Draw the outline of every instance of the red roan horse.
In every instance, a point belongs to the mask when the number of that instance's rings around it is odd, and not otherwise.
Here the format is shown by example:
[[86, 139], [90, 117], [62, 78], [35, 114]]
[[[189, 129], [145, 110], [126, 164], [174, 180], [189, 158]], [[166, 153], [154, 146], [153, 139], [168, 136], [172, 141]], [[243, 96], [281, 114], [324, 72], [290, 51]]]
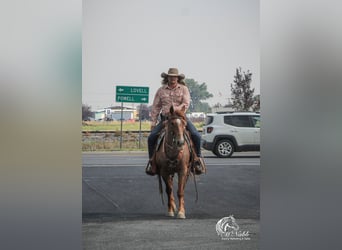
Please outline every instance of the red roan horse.
[[[165, 136], [162, 143], [155, 153], [155, 163], [157, 167], [161, 196], [163, 191], [162, 192], [161, 176], [166, 184], [166, 191], [168, 198], [168, 210], [167, 215], [173, 217], [177, 211], [173, 191], [173, 182], [174, 174], [178, 173], [178, 191], [177, 193], [179, 202], [177, 218], [185, 218], [184, 195], [184, 191], [187, 180], [190, 173], [191, 156], [188, 143], [186, 142], [185, 133], [188, 133], [185, 126], [187, 125], [184, 107], [181, 111], [176, 110], [171, 106], [169, 115], [166, 121], [164, 121], [165, 129]], [[187, 138], [190, 138], [189, 133]]]

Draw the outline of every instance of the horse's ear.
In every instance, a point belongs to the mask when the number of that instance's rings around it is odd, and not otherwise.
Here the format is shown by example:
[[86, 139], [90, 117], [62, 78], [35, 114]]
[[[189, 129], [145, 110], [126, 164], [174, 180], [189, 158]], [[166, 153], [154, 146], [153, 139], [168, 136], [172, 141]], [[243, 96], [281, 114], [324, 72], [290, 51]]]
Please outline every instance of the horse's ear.
[[185, 113], [185, 109], [186, 110], [184, 105], [183, 105], [181, 110], [184, 114]]
[[170, 114], [173, 114], [174, 112], [173, 104], [170, 108]]

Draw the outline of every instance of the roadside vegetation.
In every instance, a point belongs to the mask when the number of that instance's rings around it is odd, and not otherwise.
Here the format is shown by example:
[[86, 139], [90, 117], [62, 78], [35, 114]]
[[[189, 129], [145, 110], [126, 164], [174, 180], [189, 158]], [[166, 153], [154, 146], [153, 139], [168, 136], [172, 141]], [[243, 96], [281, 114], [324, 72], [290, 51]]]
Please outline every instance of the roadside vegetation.
[[[119, 121], [83, 121], [82, 124], [82, 131], [121, 131], [121, 122]], [[122, 130], [125, 131], [139, 131], [140, 125], [139, 121], [123, 121]], [[144, 121], [142, 122], [141, 123], [141, 131], [144, 131], [149, 132], [150, 130], [150, 121]], [[193, 123], [198, 130], [201, 130], [203, 126], [203, 122], [193, 122]]]
[[[150, 122], [148, 121], [141, 122], [141, 133], [139, 134], [140, 123], [136, 122], [124, 121], [122, 127], [122, 141], [121, 138], [121, 121], [88, 121], [86, 122], [82, 122], [82, 151], [147, 151], [147, 139], [150, 133]], [[194, 122], [195, 127], [199, 130], [201, 130], [204, 122]]]

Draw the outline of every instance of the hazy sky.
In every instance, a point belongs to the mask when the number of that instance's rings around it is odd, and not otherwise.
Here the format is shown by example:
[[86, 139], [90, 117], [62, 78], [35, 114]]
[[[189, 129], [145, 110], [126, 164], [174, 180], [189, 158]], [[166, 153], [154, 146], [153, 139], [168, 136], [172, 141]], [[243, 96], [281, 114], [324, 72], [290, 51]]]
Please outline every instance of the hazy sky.
[[[93, 110], [120, 104], [115, 102], [115, 85], [149, 86], [149, 105], [152, 104], [155, 92], [161, 85], [161, 79], [160, 74], [167, 71], [169, 67], [176, 67], [188, 78], [193, 78], [200, 84], [204, 82], [208, 85], [208, 91], [215, 96], [205, 101], [212, 105], [216, 103], [226, 104], [230, 94], [230, 85], [233, 81], [236, 68], [241, 66], [243, 71], [249, 70], [253, 73], [251, 86], [255, 89], [255, 94], [260, 94], [259, 33], [259, 0], [176, 0], [172, 1], [154, 0], [103, 0], [99, 1], [91, 0], [83, 0], [82, 78], [82, 102], [91, 106]], [[124, 102], [125, 107], [132, 105]]]

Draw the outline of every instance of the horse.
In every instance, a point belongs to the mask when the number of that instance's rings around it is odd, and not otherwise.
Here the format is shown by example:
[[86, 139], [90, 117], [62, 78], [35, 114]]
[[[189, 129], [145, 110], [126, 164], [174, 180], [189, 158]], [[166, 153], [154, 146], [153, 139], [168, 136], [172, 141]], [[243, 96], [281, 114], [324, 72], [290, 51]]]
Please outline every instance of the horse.
[[[157, 168], [157, 172], [159, 180], [159, 188], [163, 203], [163, 193], [161, 179], [162, 178], [165, 184], [166, 188], [165, 190], [168, 198], [168, 207], [167, 216], [174, 217], [177, 212], [177, 218], [185, 219], [184, 192], [185, 186], [190, 173], [190, 167], [192, 163], [191, 148], [194, 148], [191, 141], [189, 133], [186, 129], [187, 122], [185, 114], [185, 106], [180, 110], [175, 110], [171, 105], [169, 114], [167, 118], [164, 122], [165, 136], [159, 147], [155, 152], [155, 163]], [[178, 208], [178, 214], [173, 192], [173, 179], [176, 172], [178, 176], [178, 189], [177, 194], [179, 203]]]

